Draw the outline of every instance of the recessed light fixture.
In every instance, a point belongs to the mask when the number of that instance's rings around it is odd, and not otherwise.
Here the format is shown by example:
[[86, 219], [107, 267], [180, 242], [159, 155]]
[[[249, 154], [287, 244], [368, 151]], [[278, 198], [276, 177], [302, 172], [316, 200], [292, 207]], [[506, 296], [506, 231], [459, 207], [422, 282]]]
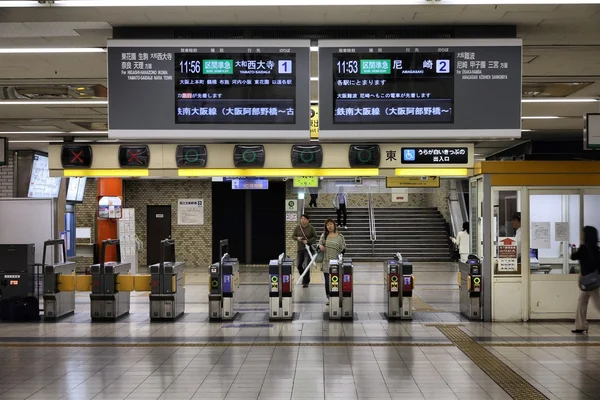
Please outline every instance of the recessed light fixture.
[[559, 119], [562, 117], [558, 116], [523, 116], [522, 119], [525, 120], [537, 120], [554, 119]]
[[600, 101], [599, 99], [591, 98], [534, 98], [525, 98], [527, 99], [522, 99], [522, 103], [594, 103]]
[[[107, 50], [103, 48], [0, 48], [0, 54], [29, 54], [52, 53], [103, 53]], [[0, 4], [0, 8], [2, 7]]]
[[107, 105], [109, 100], [11, 100], [9, 101], [0, 101], [0, 106], [3, 105]]
[[318, 46], [311, 46], [310, 49], [313, 52], [318, 52], [319, 50]]
[[317, 77], [311, 77], [310, 80], [313, 81], [317, 81], [320, 79]]

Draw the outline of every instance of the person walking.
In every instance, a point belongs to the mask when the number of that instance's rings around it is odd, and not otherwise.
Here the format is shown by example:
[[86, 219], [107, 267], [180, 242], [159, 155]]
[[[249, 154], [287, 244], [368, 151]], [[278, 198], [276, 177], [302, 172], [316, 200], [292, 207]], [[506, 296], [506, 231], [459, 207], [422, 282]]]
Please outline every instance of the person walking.
[[338, 193], [334, 196], [333, 203], [335, 210], [336, 208], [337, 220], [337, 224], [338, 228], [342, 228], [347, 229], [346, 222], [347, 224], [347, 211], [348, 199], [346, 194], [342, 186], [340, 186]]
[[596, 308], [600, 311], [600, 279], [598, 275], [600, 271], [600, 250], [598, 247], [598, 232], [596, 228], [586, 225], [583, 229], [583, 244], [571, 255], [571, 259], [580, 262], [580, 285], [585, 282], [588, 287], [580, 287], [581, 290], [577, 306], [575, 328], [572, 332], [579, 334], [587, 332], [589, 328], [587, 320], [587, 309], [590, 297]]
[[344, 253], [346, 249], [346, 245], [344, 237], [340, 232], [339, 234], [335, 221], [328, 219], [325, 222], [324, 231], [319, 240], [319, 248], [322, 253], [323, 251], [323, 261], [320, 267], [324, 275], [325, 285], [325, 290], [327, 298], [326, 305], [329, 305], [329, 296], [330, 292], [329, 281], [329, 264], [330, 260], [338, 258], [340, 254]]
[[309, 207], [313, 207], [317, 208], [317, 202], [319, 189], [318, 187], [314, 188], [310, 187], [309, 190], [310, 198]]
[[469, 230], [469, 222], [463, 222], [462, 231], [458, 233], [457, 238], [451, 238], [453, 242], [458, 248], [460, 256], [460, 261], [465, 262], [467, 261], [469, 253], [469, 237], [470, 239]]
[[[317, 237], [315, 229], [310, 223], [308, 215], [302, 214], [299, 225], [293, 230], [292, 239], [297, 241], [298, 246], [297, 251], [297, 264], [298, 272], [302, 275], [310, 260], [309, 254], [306, 249], [306, 245], [314, 245], [317, 241]], [[308, 287], [310, 280], [310, 270], [303, 276], [303, 287]]]

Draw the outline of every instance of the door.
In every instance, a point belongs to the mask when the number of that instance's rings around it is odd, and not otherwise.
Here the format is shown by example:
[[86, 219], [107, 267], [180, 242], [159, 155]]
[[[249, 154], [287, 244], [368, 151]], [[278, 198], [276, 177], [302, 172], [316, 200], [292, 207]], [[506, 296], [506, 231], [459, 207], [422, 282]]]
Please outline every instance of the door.
[[250, 245], [253, 264], [268, 264], [270, 260], [275, 258], [286, 250], [286, 233], [285, 224], [286, 216], [285, 211], [286, 189], [286, 182], [269, 181], [269, 190], [259, 190], [251, 192], [252, 196], [251, 205], [252, 209], [251, 214], [251, 241]]
[[147, 206], [147, 241], [146, 245], [147, 253], [147, 264], [150, 265], [160, 262], [160, 242], [165, 239], [171, 237], [171, 206], [153, 206]]
[[245, 241], [246, 235], [245, 231], [246, 209], [246, 191], [242, 190], [232, 190], [231, 186], [231, 182], [212, 182], [212, 188], [213, 202], [212, 213], [213, 225], [212, 223], [213, 262], [218, 261], [219, 253], [219, 241], [227, 238], [229, 242], [229, 252], [232, 257], [237, 258], [242, 264], [246, 263]]

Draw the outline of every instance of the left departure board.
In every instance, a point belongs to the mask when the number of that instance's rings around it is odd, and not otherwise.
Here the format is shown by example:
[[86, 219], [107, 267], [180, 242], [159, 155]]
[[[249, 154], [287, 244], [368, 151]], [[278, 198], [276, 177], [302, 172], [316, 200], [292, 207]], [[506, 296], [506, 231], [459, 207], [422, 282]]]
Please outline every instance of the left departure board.
[[121, 139], [209, 139], [215, 141], [237, 139], [299, 140], [309, 138], [310, 86], [310, 42], [302, 40], [111, 40], [108, 45], [109, 91], [109, 137]]

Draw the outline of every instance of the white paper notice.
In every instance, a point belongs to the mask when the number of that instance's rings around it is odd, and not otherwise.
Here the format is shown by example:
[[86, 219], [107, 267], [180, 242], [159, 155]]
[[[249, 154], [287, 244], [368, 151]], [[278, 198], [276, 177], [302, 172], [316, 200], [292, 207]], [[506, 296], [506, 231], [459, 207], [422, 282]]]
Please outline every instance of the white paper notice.
[[177, 215], [178, 225], [204, 225], [204, 210], [203, 199], [179, 199], [178, 204]]
[[567, 222], [556, 222], [555, 225], [555, 241], [564, 241], [568, 242], [569, 240], [569, 223]]
[[286, 221], [289, 222], [296, 222], [297, 220], [297, 213], [292, 212], [288, 212], [287, 214], [286, 212]]
[[531, 237], [532, 239], [531, 244], [531, 248], [538, 249], [551, 249], [551, 222], [535, 222], [531, 224]]

